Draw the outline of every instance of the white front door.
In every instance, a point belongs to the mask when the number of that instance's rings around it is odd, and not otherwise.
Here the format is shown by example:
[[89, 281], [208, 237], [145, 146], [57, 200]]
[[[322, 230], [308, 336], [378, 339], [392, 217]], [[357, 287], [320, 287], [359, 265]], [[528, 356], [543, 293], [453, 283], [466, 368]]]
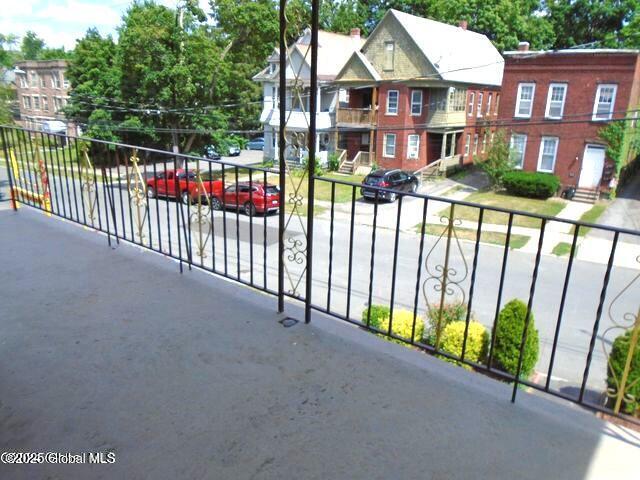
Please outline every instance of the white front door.
[[597, 188], [600, 184], [604, 167], [605, 155], [605, 148], [597, 145], [587, 145], [584, 152], [581, 171], [578, 186], [581, 188]]

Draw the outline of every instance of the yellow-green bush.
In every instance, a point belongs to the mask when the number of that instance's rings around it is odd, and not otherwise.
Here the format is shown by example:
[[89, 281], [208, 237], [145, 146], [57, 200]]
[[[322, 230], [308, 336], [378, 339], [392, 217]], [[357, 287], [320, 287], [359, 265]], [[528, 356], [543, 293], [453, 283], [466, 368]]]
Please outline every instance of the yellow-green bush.
[[[413, 312], [405, 310], [399, 310], [394, 312], [392, 327], [392, 334], [410, 341], [413, 328]], [[371, 311], [370, 326], [375, 328], [383, 332], [388, 332], [389, 326], [389, 312], [383, 308], [377, 308], [378, 306], [372, 304]], [[414, 342], [421, 341], [424, 331], [424, 321], [420, 316], [416, 316], [415, 329], [413, 337]], [[379, 335], [392, 342], [406, 345], [407, 342], [405, 342], [387, 337], [384, 335]], [[363, 313], [363, 322], [366, 323], [366, 319], [367, 309]]]
[[[465, 350], [465, 359], [477, 363], [481, 363], [485, 360], [489, 339], [489, 335], [485, 327], [478, 322], [472, 321], [468, 325], [467, 340]], [[455, 321], [450, 323], [443, 329], [441, 346], [441, 350], [461, 358], [463, 345], [466, 321]], [[447, 359], [449, 361], [459, 364], [459, 362]], [[466, 369], [471, 367], [463, 365]]]

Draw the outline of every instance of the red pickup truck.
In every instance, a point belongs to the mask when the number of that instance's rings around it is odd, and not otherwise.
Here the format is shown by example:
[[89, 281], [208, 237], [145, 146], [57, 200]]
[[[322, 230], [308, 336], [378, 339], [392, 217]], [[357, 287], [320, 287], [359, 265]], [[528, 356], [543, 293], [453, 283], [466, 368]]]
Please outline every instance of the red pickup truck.
[[186, 204], [196, 202], [199, 196], [211, 198], [212, 207], [217, 210], [232, 207], [236, 209], [241, 209], [248, 215], [278, 210], [280, 203], [279, 189], [274, 185], [257, 182], [240, 182], [229, 186], [225, 189], [222, 180], [203, 180], [200, 186], [197, 180], [195, 172], [189, 171], [187, 176], [187, 172], [181, 168], [177, 170], [167, 170], [147, 180], [147, 194], [150, 199], [159, 196], [174, 198], [180, 198]]

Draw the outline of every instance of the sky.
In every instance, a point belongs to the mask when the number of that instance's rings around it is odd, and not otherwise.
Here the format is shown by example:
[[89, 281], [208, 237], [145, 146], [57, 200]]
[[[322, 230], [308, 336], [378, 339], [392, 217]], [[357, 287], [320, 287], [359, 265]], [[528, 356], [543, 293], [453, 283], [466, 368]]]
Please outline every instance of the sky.
[[[47, 46], [52, 48], [63, 47], [70, 50], [74, 47], [76, 39], [81, 38], [89, 27], [96, 27], [101, 34], [105, 35], [110, 33], [115, 35], [115, 30], [127, 8], [133, 0], [0, 0], [0, 32], [6, 34], [13, 33], [20, 37], [28, 30], [32, 30], [45, 41]], [[156, 0], [156, 2], [171, 7], [175, 7], [177, 0]], [[201, 7], [207, 12], [209, 12], [208, 0], [200, 0]]]

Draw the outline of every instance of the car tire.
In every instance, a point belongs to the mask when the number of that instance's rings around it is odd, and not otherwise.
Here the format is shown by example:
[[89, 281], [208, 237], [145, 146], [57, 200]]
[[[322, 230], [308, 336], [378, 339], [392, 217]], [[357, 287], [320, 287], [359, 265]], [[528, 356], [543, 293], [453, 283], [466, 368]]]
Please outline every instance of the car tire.
[[192, 203], [191, 200], [190, 195], [188, 191], [184, 191], [181, 195], [182, 203], [186, 205], [190, 205]]
[[152, 199], [156, 198], [157, 195], [155, 189], [152, 187], [147, 187], [147, 197], [150, 199]]
[[250, 217], [255, 216], [256, 212], [256, 208], [254, 204], [251, 202], [246, 202], [243, 207], [245, 215], [250, 216]]
[[212, 198], [211, 196], [211, 205], [214, 210], [222, 210], [222, 203], [218, 197], [213, 196]]
[[397, 194], [395, 193], [390, 193], [389, 196], [389, 201], [390, 203], [394, 203], [395, 202], [397, 198]]

